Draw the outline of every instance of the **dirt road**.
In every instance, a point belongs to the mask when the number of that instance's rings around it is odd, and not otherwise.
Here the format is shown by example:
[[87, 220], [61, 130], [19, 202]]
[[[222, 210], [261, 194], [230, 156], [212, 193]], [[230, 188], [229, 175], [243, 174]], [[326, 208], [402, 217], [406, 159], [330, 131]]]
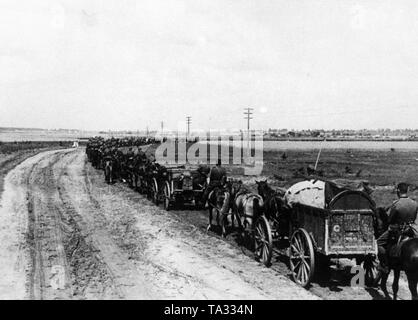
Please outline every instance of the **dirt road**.
[[0, 298], [5, 299], [188, 299], [317, 299], [314, 294], [298, 287], [286, 277], [274, 270], [265, 268], [246, 255], [236, 246], [205, 232], [200, 228], [182, 219], [174, 213], [166, 212], [123, 185], [119, 184], [109, 186], [104, 183], [102, 174], [87, 164], [84, 149], [43, 152], [22, 162], [6, 176], [0, 210]]

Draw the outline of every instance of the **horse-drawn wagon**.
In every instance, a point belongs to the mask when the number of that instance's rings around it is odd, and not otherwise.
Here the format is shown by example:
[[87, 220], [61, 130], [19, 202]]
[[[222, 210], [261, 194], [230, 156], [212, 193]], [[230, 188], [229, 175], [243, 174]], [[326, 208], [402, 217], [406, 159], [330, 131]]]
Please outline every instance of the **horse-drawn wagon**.
[[[344, 258], [355, 259], [357, 263], [362, 265], [365, 270], [366, 281], [372, 281], [375, 274], [374, 260], [377, 253], [377, 247], [374, 235], [374, 229], [375, 205], [372, 199], [363, 191], [340, 188], [329, 182], [322, 182], [322, 187], [317, 188], [318, 181], [305, 181], [305, 186], [311, 182], [312, 186], [297, 190], [291, 188], [281, 197], [276, 197], [266, 201], [274, 201], [277, 210], [260, 215], [255, 222], [253, 230], [256, 257], [266, 265], [270, 265], [273, 251], [278, 251], [276, 244], [284, 239], [287, 241], [288, 247], [287, 253], [290, 267], [294, 281], [304, 287], [310, 283], [315, 272], [318, 257], [328, 262], [332, 257], [337, 259]], [[259, 185], [259, 193], [262, 188], [262, 181]]]

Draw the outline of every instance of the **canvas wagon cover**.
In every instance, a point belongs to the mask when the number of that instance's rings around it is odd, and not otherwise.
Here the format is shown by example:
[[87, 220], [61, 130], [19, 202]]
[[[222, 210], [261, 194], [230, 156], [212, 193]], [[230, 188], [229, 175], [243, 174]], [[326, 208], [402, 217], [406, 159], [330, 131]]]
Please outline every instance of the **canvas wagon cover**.
[[299, 182], [290, 187], [285, 194], [285, 201], [290, 208], [294, 203], [298, 203], [319, 208], [326, 208], [327, 206], [334, 197], [343, 191], [348, 190], [364, 191], [364, 180], [360, 183], [357, 181], [351, 181], [337, 180], [333, 181], [311, 180]]
[[285, 193], [284, 197], [285, 201], [288, 206], [292, 207], [294, 203], [298, 203], [314, 207], [321, 208], [325, 208], [325, 182], [320, 180], [311, 180], [299, 182], [291, 186]]

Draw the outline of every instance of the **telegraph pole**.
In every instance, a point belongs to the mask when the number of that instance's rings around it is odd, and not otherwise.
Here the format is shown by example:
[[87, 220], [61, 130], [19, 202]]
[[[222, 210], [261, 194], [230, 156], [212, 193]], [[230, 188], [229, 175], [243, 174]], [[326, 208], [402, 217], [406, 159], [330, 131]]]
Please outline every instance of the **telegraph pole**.
[[164, 138], [164, 121], [161, 121], [161, 140], [165, 139]]
[[186, 141], [190, 134], [190, 131], [191, 117], [189, 116], [186, 117], [187, 121], [187, 134]]
[[243, 109], [247, 112], [243, 112], [245, 113], [243, 114], [247, 116], [243, 119], [246, 119], [247, 121], [247, 150], [249, 150], [250, 134], [250, 120], [254, 118], [251, 117], [253, 114], [252, 110], [255, 110], [252, 108], [245, 108]]

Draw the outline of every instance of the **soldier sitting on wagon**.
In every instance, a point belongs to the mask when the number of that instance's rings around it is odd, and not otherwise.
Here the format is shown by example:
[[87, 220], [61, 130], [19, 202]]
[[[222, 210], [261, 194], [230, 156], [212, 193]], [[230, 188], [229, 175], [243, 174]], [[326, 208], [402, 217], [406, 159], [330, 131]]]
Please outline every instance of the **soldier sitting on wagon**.
[[418, 237], [418, 227], [416, 223], [418, 208], [417, 202], [408, 197], [408, 185], [405, 183], [399, 183], [397, 187], [397, 194], [399, 199], [393, 202], [393, 204], [388, 208], [389, 212], [388, 222], [390, 227], [377, 239], [379, 263], [378, 270], [379, 272], [375, 282], [376, 285], [384, 273], [385, 274], [389, 273], [388, 262], [388, 249], [389, 245], [393, 244], [393, 239], [398, 239], [400, 235], [402, 227], [406, 225], [409, 226], [408, 235], [412, 237]]

